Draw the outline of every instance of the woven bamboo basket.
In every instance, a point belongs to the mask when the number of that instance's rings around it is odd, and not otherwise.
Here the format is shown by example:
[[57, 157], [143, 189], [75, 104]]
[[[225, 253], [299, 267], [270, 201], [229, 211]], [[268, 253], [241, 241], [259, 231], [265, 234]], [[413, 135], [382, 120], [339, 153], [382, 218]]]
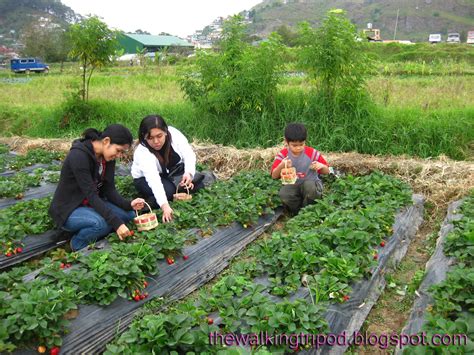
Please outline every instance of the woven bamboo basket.
[[145, 202], [148, 207], [150, 211], [150, 212], [145, 214], [139, 215], [137, 210], [136, 213], [137, 217], [134, 218], [134, 222], [137, 227], [138, 231], [145, 231], [153, 229], [157, 227], [158, 225], [158, 221], [157, 216], [155, 213], [151, 212], [152, 210], [148, 203]]

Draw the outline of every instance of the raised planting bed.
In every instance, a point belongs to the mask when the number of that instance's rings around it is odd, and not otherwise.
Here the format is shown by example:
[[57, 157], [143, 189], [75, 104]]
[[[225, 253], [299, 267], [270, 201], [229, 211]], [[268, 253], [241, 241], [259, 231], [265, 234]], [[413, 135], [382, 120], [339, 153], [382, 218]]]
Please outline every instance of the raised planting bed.
[[[142, 315], [133, 322], [129, 330], [107, 347], [107, 354], [130, 353], [208, 352], [213, 353], [222, 349], [224, 345], [251, 348], [266, 349], [271, 352], [302, 350], [303, 343], [281, 338], [294, 334], [327, 334], [332, 331], [359, 329], [361, 323], [378, 296], [379, 287], [383, 287], [383, 272], [391, 261], [402, 257], [422, 220], [423, 199], [418, 196], [413, 197], [408, 186], [393, 178], [376, 173], [369, 176], [340, 178], [330, 184], [323, 199], [305, 208], [280, 231], [258, 241], [246, 252], [246, 257], [232, 265], [228, 275], [219, 280], [211, 289], [201, 291], [197, 297], [159, 310], [156, 314]], [[269, 336], [280, 338], [279, 344], [261, 344]]]
[[[242, 174], [229, 181], [217, 183], [195, 195], [192, 201], [174, 203], [175, 221], [148, 232], [140, 232], [126, 242], [119, 242], [115, 235], [109, 236], [109, 243], [97, 243], [103, 249], [76, 253], [59, 253], [39, 261], [40, 270], [32, 272], [25, 276], [24, 270], [17, 268], [1, 275], [4, 281], [0, 288], [2, 299], [1, 314], [5, 319], [0, 330], [0, 351], [12, 350], [17, 347], [34, 349], [39, 345], [50, 348], [62, 345], [62, 333], [67, 330], [67, 323], [64, 317], [79, 307], [79, 316], [74, 321], [70, 331], [81, 333], [85, 322], [99, 311], [105, 310], [101, 315], [102, 320], [108, 319], [108, 323], [104, 321], [104, 328], [97, 327], [96, 321], [90, 324], [104, 334], [110, 332], [111, 338], [115, 334], [117, 321], [121, 324], [125, 321], [113, 317], [127, 317], [129, 312], [133, 313], [147, 295], [149, 299], [157, 295], [166, 295], [170, 300], [190, 292], [211, 278], [220, 270], [226, 266], [229, 260], [251, 241], [264, 231], [280, 214], [272, 212], [277, 207], [279, 182], [271, 179], [264, 172]], [[165, 265], [164, 257], [170, 265], [183, 254], [183, 250], [190, 253], [189, 262], [183, 266]], [[166, 267], [166, 273], [158, 277], [159, 285], [144, 277], [156, 274], [162, 267]], [[121, 316], [114, 307], [115, 302], [124, 302], [130, 308], [119, 306], [125, 313]], [[65, 352], [71, 339], [81, 339], [80, 334], [71, 338], [65, 338]], [[81, 346], [87, 346], [90, 334], [88, 330]], [[183, 283], [183, 276], [189, 274], [188, 283]], [[72, 352], [77, 351], [79, 345], [74, 343]], [[106, 343], [96, 343], [97, 348], [104, 347]], [[172, 273], [174, 266], [177, 274], [173, 278]], [[18, 282], [23, 276], [24, 282]]]
[[441, 227], [434, 252], [426, 265], [424, 278], [420, 286], [408, 321], [401, 333], [410, 335], [422, 335], [423, 337], [416, 336], [405, 340], [404, 347], [397, 348], [397, 354], [423, 354], [428, 352], [435, 354], [474, 354], [474, 190], [470, 195], [463, 200], [454, 202], [449, 205], [447, 215]]

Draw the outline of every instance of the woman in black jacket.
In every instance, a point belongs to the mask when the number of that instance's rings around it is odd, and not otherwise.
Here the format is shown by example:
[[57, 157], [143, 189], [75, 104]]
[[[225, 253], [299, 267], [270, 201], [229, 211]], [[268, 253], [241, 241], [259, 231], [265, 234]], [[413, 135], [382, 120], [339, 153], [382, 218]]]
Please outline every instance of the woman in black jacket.
[[71, 248], [75, 251], [81, 249], [105, 236], [115, 230], [121, 240], [130, 235], [130, 232], [126, 225], [134, 216], [133, 210], [141, 210], [144, 206], [144, 200], [140, 198], [129, 201], [125, 199], [117, 192], [114, 181], [115, 167], [115, 159], [120, 157], [132, 144], [133, 138], [129, 130], [125, 126], [114, 124], [109, 126], [102, 132], [89, 128], [83, 134], [83, 138], [74, 141], [61, 169], [60, 180], [49, 209], [49, 213], [57, 225], [67, 231], [74, 233], [71, 242]]

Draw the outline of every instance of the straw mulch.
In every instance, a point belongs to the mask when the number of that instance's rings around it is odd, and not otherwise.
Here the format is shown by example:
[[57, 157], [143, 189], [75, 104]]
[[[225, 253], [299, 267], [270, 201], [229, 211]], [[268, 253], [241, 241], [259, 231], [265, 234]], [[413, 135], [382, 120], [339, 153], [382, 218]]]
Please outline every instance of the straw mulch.
[[[377, 156], [354, 153], [330, 153], [323, 153], [333, 168], [357, 175], [366, 174], [376, 170], [395, 176], [410, 184], [416, 193], [421, 193], [433, 204], [436, 210], [445, 210], [449, 203], [466, 195], [470, 189], [474, 189], [474, 161], [455, 161], [443, 156], [433, 159], [422, 159], [399, 156]], [[251, 169], [264, 169], [269, 171], [274, 157], [281, 147], [277, 147], [262, 149], [251, 149], [243, 150], [230, 147], [192, 142], [199, 162], [208, 166], [214, 171], [219, 178], [225, 179], [242, 170]], [[68, 151], [71, 145], [71, 139], [31, 139], [20, 137], [13, 137], [9, 138], [0, 138], [0, 143], [8, 144], [11, 149], [23, 154], [30, 149], [41, 147], [51, 150]]]

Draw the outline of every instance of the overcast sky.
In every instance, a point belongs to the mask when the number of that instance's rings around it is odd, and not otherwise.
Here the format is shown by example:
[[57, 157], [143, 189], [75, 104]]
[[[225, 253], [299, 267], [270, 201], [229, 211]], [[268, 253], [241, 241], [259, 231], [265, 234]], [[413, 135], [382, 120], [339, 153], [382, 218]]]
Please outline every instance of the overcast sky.
[[224, 17], [238, 13], [244, 10], [249, 10], [263, 0], [134, 0], [130, 1], [118, 0], [62, 0], [62, 3], [70, 7], [77, 13], [84, 15], [92, 14], [101, 17], [108, 26], [128, 32], [133, 32], [138, 29], [157, 35], [161, 32], [165, 32], [182, 37], [192, 34], [196, 30], [201, 29], [208, 25], [215, 19], [220, 16]]

